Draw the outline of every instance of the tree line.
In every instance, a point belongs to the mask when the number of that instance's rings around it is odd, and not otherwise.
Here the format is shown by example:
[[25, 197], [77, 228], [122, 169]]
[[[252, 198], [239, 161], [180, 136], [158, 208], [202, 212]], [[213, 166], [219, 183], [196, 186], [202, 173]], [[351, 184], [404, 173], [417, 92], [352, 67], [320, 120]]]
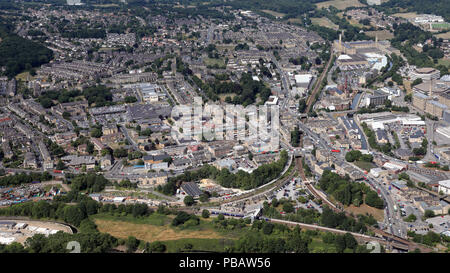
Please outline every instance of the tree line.
[[380, 198], [376, 192], [370, 189], [370, 187], [363, 183], [359, 183], [351, 182], [349, 176], [343, 177], [329, 170], [325, 170], [321, 177], [319, 181], [319, 187], [327, 193], [331, 195], [338, 201], [344, 205], [348, 206], [352, 204], [355, 206], [359, 206], [364, 203], [369, 206], [374, 207], [380, 209], [384, 208], [384, 201]]

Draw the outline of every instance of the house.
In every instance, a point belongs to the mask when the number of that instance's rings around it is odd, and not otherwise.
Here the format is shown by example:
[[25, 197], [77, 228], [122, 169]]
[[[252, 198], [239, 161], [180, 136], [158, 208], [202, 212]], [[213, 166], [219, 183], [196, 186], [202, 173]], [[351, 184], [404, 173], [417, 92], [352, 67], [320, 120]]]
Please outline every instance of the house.
[[387, 144], [389, 142], [387, 134], [385, 130], [381, 129], [377, 129], [376, 132], [376, 139], [378, 143]]
[[139, 186], [143, 187], [152, 186], [156, 186], [161, 185], [166, 183], [168, 178], [167, 174], [163, 172], [152, 172], [154, 173], [149, 173], [143, 176], [141, 176], [138, 178], [139, 184]]
[[113, 125], [109, 124], [107, 125], [102, 127], [102, 131], [103, 135], [110, 135], [117, 134], [119, 132], [117, 126], [118, 125]]
[[93, 138], [91, 139], [95, 149], [100, 152], [101, 151], [106, 148], [98, 138]]
[[82, 144], [77, 147], [77, 151], [82, 155], [88, 155], [89, 153], [87, 151], [87, 144]]
[[161, 154], [157, 155], [147, 155], [143, 157], [143, 160], [145, 164], [153, 164], [162, 163], [165, 159], [169, 159], [170, 157], [169, 155], [165, 154]]
[[106, 154], [105, 156], [101, 158], [100, 163], [100, 165], [102, 169], [106, 168], [110, 166], [114, 163], [113, 157], [109, 154]]

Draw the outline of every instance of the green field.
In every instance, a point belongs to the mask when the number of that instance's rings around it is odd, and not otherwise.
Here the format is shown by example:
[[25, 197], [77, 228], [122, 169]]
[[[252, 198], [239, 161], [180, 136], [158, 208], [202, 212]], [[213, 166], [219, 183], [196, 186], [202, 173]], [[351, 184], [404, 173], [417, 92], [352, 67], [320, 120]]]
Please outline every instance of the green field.
[[435, 35], [436, 37], [446, 39], [450, 39], [450, 31], [448, 32]]
[[367, 170], [365, 171], [370, 171], [370, 169], [375, 167], [373, 163], [368, 162], [364, 161], [355, 161], [354, 164], [362, 169]]
[[448, 67], [450, 67], [450, 59], [446, 58], [443, 58], [438, 60], [438, 64], [440, 64], [444, 65]]
[[220, 59], [206, 58], [203, 60], [205, 65], [210, 66], [218, 65], [220, 67], [225, 67], [225, 63], [224, 60]]
[[313, 24], [329, 28], [336, 30], [340, 29], [339, 28], [339, 26], [330, 21], [328, 18], [324, 18], [322, 17], [320, 18], [311, 18], [311, 20], [312, 24]]
[[329, 6], [333, 6], [338, 9], [341, 10], [343, 10], [349, 7], [362, 7], [367, 6], [356, 0], [334, 0], [330, 1], [322, 2], [316, 4], [316, 5], [319, 9], [324, 8], [328, 8]]
[[266, 13], [275, 17], [283, 17], [286, 15], [283, 13], [281, 13], [270, 10], [260, 10], [265, 13]]
[[436, 30], [443, 30], [450, 29], [450, 23], [434, 23], [432, 24], [431, 24], [433, 29]]

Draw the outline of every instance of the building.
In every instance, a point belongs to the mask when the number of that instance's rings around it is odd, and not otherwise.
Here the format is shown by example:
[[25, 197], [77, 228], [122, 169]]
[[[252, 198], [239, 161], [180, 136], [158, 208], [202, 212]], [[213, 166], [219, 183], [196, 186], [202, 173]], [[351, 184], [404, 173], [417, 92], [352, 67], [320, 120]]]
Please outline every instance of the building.
[[425, 112], [427, 101], [432, 98], [430, 98], [427, 96], [423, 94], [418, 92], [414, 92], [412, 98], [412, 102], [413, 106]]
[[439, 181], [439, 185], [438, 190], [440, 192], [442, 191], [444, 194], [449, 195], [450, 193], [450, 180], [442, 180], [444, 181]]
[[386, 101], [388, 98], [388, 94], [385, 93], [380, 91], [376, 90], [373, 95], [370, 95], [366, 97], [366, 106], [370, 106], [371, 105], [375, 106], [384, 105]]
[[166, 183], [168, 178], [167, 174], [163, 172], [155, 172], [151, 173], [148, 173], [144, 175], [146, 176], [141, 176], [138, 178], [139, 184], [140, 182], [139, 186], [143, 187], [154, 186], [162, 185]]
[[200, 197], [201, 193], [202, 195], [203, 193], [200, 189], [197, 183], [193, 182], [184, 182], [181, 186], [181, 190], [187, 195], [191, 196], [195, 199]]
[[338, 57], [336, 61], [339, 67], [343, 70], [350, 70], [368, 66], [369, 64], [368, 60], [363, 55], [357, 54], [343, 54]]
[[448, 110], [448, 108], [446, 105], [442, 104], [437, 101], [432, 100], [428, 100], [426, 106], [425, 112], [426, 112], [430, 114], [439, 118], [442, 118], [443, 114], [445, 110]]
[[13, 78], [10, 80], [9, 81], [8, 77], [0, 77], [0, 95], [9, 96], [13, 97], [14, 95], [15, 97], [16, 89], [16, 82], [15, 78]]
[[386, 131], [382, 129], [378, 129], [377, 131], [376, 129], [376, 138], [377, 142], [383, 144], [387, 144], [389, 142], [388, 138], [387, 133]]
[[416, 68], [411, 71], [409, 77], [410, 75], [411, 80], [413, 81], [420, 78], [421, 79], [424, 81], [429, 81], [433, 79], [439, 79], [440, 77], [440, 71], [434, 68], [426, 67], [428, 68]]
[[366, 41], [358, 41], [346, 42], [342, 42], [342, 36], [340, 33], [339, 38], [339, 40], [335, 40], [334, 43], [334, 47], [336, 51], [345, 54], [356, 54], [359, 50], [364, 49], [378, 49], [380, 46], [377, 37], [375, 41], [370, 40]]
[[421, 93], [432, 97], [437, 96], [443, 93], [450, 91], [450, 84], [447, 82], [433, 80], [431, 81], [426, 81], [414, 86], [413, 89], [414, 92], [419, 92]]
[[312, 74], [299, 74], [294, 76], [296, 84], [296, 90], [299, 95], [303, 95], [310, 87], [311, 82], [313, 77]]
[[439, 93], [438, 99], [439, 103], [443, 104], [444, 105], [445, 105], [450, 108], [450, 91], [448, 92], [444, 92], [440, 94]]

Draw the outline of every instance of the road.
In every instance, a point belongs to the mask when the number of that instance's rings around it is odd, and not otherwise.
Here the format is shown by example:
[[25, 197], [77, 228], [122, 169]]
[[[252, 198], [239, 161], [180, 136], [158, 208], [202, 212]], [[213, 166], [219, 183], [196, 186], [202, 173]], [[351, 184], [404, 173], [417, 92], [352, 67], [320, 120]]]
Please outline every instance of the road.
[[131, 146], [132, 146], [135, 151], [139, 151], [140, 150], [138, 146], [129, 135], [127, 129], [121, 125], [119, 125], [119, 128], [126, 138]]

